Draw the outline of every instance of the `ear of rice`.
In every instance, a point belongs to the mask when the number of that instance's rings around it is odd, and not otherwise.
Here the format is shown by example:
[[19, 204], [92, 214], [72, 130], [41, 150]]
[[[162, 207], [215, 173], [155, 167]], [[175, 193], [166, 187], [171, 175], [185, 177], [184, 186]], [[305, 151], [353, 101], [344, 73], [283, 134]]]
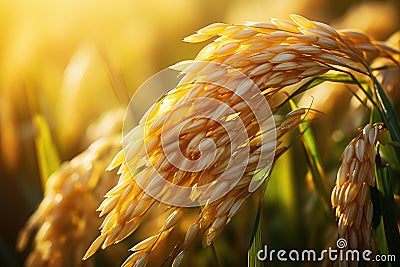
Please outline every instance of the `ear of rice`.
[[[276, 151], [269, 151], [269, 146], [261, 146], [258, 139], [260, 135], [268, 136], [268, 132], [261, 132], [252, 110], [258, 106], [250, 107], [239, 97], [251, 93], [251, 83], [258, 86], [257, 94], [267, 101], [274, 115], [295, 92], [297, 87], [287, 87], [310, 77], [323, 74], [331, 70], [340, 70], [361, 75], [368, 74], [368, 63], [372, 56], [380, 56], [392, 59], [398, 51], [352, 31], [337, 31], [328, 25], [312, 21], [294, 14], [290, 20], [273, 19], [268, 23], [250, 23], [243, 25], [213, 24], [184, 39], [188, 42], [200, 42], [216, 37], [214, 41], [201, 50], [194, 61], [186, 61], [171, 67], [182, 72], [182, 78], [178, 86], [165, 95], [162, 101], [157, 102], [144, 118], [125, 138], [127, 148], [114, 159], [109, 168], [119, 167], [120, 179], [117, 186], [108, 193], [105, 202], [99, 208], [105, 216], [100, 235], [104, 238], [103, 248], [124, 238], [134, 230], [130, 229], [129, 222], [136, 219], [139, 224], [151, 204], [139, 184], [158, 199], [174, 198], [178, 200], [189, 199], [200, 201], [202, 210], [193, 226], [188, 229], [184, 239], [183, 252], [197, 235], [201, 235], [205, 246], [210, 245], [251, 194], [249, 190], [252, 180], [251, 173], [259, 171], [256, 162], [265, 162], [261, 151], [275, 153], [275, 159], [288, 149], [281, 142], [281, 138], [288, 132], [298, 126], [304, 118], [305, 110], [288, 114], [269, 143], [278, 144]], [[370, 205], [364, 194], [359, 200], [356, 188], [352, 184], [359, 182], [374, 183], [370, 174], [373, 167], [367, 159], [373, 156], [373, 140], [363, 138], [360, 142], [354, 141], [345, 153], [342, 171], [338, 183], [332, 198], [341, 222], [339, 227], [341, 232], [354, 240], [354, 233], [345, 227], [349, 221], [361, 220], [362, 229], [369, 229], [368, 225], [370, 213]], [[230, 155], [230, 140], [225, 129], [204, 115], [224, 115], [224, 109], [211, 109], [203, 98], [216, 100], [225, 104], [236, 112], [220, 118], [238, 132], [235, 120], [242, 122], [248, 138], [241, 143], [250, 145], [249, 163], [238, 183], [232, 186], [227, 182], [214, 185], [220, 173], [227, 168]], [[198, 172], [191, 172], [179, 169], [168, 161], [179, 158], [179, 148], [187, 159], [195, 160], [200, 157], [198, 146], [204, 138], [211, 138], [215, 145], [215, 157], [208, 169]], [[171, 194], [157, 177], [156, 170], [166, 180], [178, 185], [192, 188], [190, 194]], [[180, 211], [172, 207], [172, 213], [158, 233], [160, 236], [172, 230], [179, 222], [175, 217]], [[216, 193], [228, 191], [226, 195], [215, 201], [208, 201], [214, 195], [202, 196], [198, 194], [198, 186], [209, 184], [209, 191]], [[196, 164], [187, 162], [185, 167], [194, 168], [205, 165], [208, 161], [204, 159]], [[142, 259], [133, 255], [127, 260], [127, 264], [144, 263]], [[357, 207], [350, 204], [357, 200], [362, 201], [365, 212], [360, 214]], [[252, 80], [238, 79], [233, 70], [238, 71]], [[193, 119], [194, 109], [204, 118]], [[356, 178], [361, 166], [364, 179]], [[180, 136], [178, 148], [173, 141], [175, 136]], [[376, 131], [374, 127], [369, 126], [368, 133]], [[216, 64], [228, 67], [224, 69], [216, 68]], [[146, 255], [152, 251], [150, 247], [145, 249]], [[89, 255], [100, 247], [95, 245]], [[155, 171], [151, 170], [150, 166], [155, 166]], [[373, 239], [369, 236], [370, 245]], [[234, 148], [240, 150], [240, 145]]]
[[[101, 221], [97, 216], [95, 211], [104, 194], [110, 189], [114, 182], [115, 173], [105, 173], [106, 167], [120, 148], [119, 135], [110, 137], [104, 137], [96, 141], [86, 150], [69, 162], [62, 163], [61, 169], [52, 174], [47, 183], [44, 198], [37, 209], [30, 218], [20, 234], [17, 246], [18, 250], [24, 250], [28, 244], [29, 237], [36, 228], [37, 230], [34, 240], [33, 249], [25, 262], [27, 266], [65, 266], [69, 265], [80, 266], [82, 257], [87, 247], [96, 235], [96, 230], [100, 225]], [[103, 243], [105, 238], [101, 236], [93, 243], [91, 250]], [[74, 250], [68, 249], [73, 246]]]
[[375, 186], [375, 154], [376, 156], [375, 146], [379, 132], [379, 125], [372, 126], [368, 123], [355, 139], [354, 138], [344, 150], [343, 155], [342, 163], [337, 174], [337, 179], [331, 195], [332, 205], [336, 210], [336, 215], [338, 219], [338, 237], [346, 239], [349, 243], [347, 249], [368, 249], [374, 252], [377, 252], [377, 245], [372, 225], [373, 208], [369, 190], [370, 187]]

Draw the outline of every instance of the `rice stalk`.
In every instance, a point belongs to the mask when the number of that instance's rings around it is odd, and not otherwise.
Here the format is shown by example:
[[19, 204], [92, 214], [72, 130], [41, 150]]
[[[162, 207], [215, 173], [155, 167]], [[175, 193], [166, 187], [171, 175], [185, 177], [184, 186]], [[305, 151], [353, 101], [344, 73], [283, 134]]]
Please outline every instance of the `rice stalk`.
[[381, 125], [378, 124], [374, 125], [367, 124], [358, 135], [357, 137], [352, 140], [344, 150], [342, 158], [342, 163], [337, 174], [336, 184], [332, 191], [331, 198], [332, 205], [336, 211], [336, 216], [338, 220], [338, 237], [343, 238], [348, 241], [348, 245], [346, 249], [370, 250], [375, 254], [377, 251], [377, 243], [372, 224], [372, 219], [374, 211], [370, 194], [370, 187], [375, 187], [376, 183], [375, 172], [376, 143], [380, 137]]
[[[341, 72], [352, 77], [359, 76], [370, 77], [369, 61], [379, 56], [395, 62], [395, 55], [398, 51], [361, 33], [353, 31], [338, 31], [323, 23], [311, 21], [297, 15], [292, 15], [290, 20], [271, 19], [269, 23], [249, 23], [242, 25], [233, 25], [217, 23], [208, 26], [183, 40], [194, 43], [216, 38], [213, 42], [203, 48], [194, 61], [185, 61], [171, 67], [182, 72], [182, 77], [177, 87], [173, 89], [151, 108], [138, 125], [123, 137], [127, 149], [120, 151], [110, 165], [109, 169], [119, 168], [120, 179], [117, 185], [106, 194], [106, 198], [99, 208], [100, 216], [105, 215], [100, 234], [87, 251], [83, 259], [90, 258], [100, 247], [104, 249], [123, 240], [134, 232], [150, 207], [167, 199], [199, 201], [201, 211], [197, 219], [187, 230], [179, 251], [175, 252], [174, 267], [181, 261], [185, 251], [197, 236], [201, 236], [203, 246], [209, 246], [251, 195], [251, 186], [254, 174], [260, 172], [268, 165], [262, 151], [271, 156], [276, 146], [275, 159], [287, 149], [282, 143], [282, 137], [304, 120], [306, 109], [295, 110], [288, 114], [274, 132], [274, 127], [269, 116], [258, 122], [253, 110], [261, 107], [262, 101], [250, 107], [242, 97], [246, 95], [251, 99], [262, 96], [269, 105], [273, 115], [277, 114], [283, 104], [294, 95], [299, 87], [293, 86], [308, 78], [312, 78], [330, 71]], [[179, 222], [188, 208], [170, 206], [164, 211], [169, 217], [156, 234], [133, 247], [134, 253], [124, 262], [122, 266], [145, 266], [149, 255]], [[244, 127], [243, 131], [248, 137], [232, 149], [239, 156], [242, 147], [248, 146], [250, 152], [244, 173], [237, 184], [231, 185], [229, 180], [215, 183], [221, 172], [235, 173], [240, 166], [229, 166], [232, 142], [238, 135], [232, 137], [227, 134], [232, 130], [237, 134], [240, 122]], [[346, 154], [345, 167], [352, 162], [364, 165], [365, 179], [372, 183], [370, 175], [372, 148], [376, 140], [377, 128], [369, 126], [366, 130], [365, 138], [359, 138], [350, 147], [358, 146], [356, 152]], [[201, 155], [199, 147], [206, 137], [211, 139], [215, 147], [209, 144], [202, 144], [216, 153], [210, 163], [203, 171], [189, 171], [176, 167], [171, 162], [179, 157], [178, 149], [190, 160], [198, 160]], [[191, 188], [190, 194], [176, 194], [169, 192], [157, 175], [174, 184]], [[347, 204], [355, 199], [347, 197], [342, 205], [342, 198], [334, 199], [338, 214], [346, 211]], [[212, 108], [204, 99], [226, 103], [225, 107]], [[198, 187], [206, 184], [210, 193], [205, 199], [198, 191]], [[371, 207], [368, 202], [365, 209], [367, 221], [364, 225], [368, 231]], [[207, 115], [226, 123], [228, 130], [212, 120]], [[353, 245], [358, 244], [353, 231], [349, 232]], [[238, 72], [251, 79], [251, 83], [240, 78]], [[369, 245], [374, 245], [370, 232], [367, 232]], [[224, 191], [228, 192], [214, 201], [213, 197]], [[258, 87], [256, 92], [252, 90], [252, 82]], [[173, 140], [177, 135], [179, 140], [177, 147]], [[209, 158], [198, 162], [202, 167]], [[267, 124], [268, 131], [262, 131], [263, 124]], [[189, 169], [199, 167], [185, 163]], [[356, 189], [347, 182], [345, 188]], [[354, 217], [354, 206], [349, 214]], [[340, 176], [340, 187], [344, 178]], [[226, 113], [229, 109], [235, 112]]]
[[44, 198], [37, 209], [30, 217], [18, 237], [17, 250], [23, 251], [29, 244], [30, 236], [34, 235], [33, 249], [29, 254], [25, 262], [25, 266], [90, 266], [93, 262], [85, 263], [81, 261], [81, 256], [95, 235], [100, 223], [95, 211], [104, 193], [110, 189], [115, 180], [111, 179], [116, 173], [105, 172], [106, 167], [120, 146], [118, 134], [108, 137], [104, 137], [96, 141], [86, 150], [68, 162], [64, 162], [59, 169], [50, 176], [46, 183], [46, 188]]

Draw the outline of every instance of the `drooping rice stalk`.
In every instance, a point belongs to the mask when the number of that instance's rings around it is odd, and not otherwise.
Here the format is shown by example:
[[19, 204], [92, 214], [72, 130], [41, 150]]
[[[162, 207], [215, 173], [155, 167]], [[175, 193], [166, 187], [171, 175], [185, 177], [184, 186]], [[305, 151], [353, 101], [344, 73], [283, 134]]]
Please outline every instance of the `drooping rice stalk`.
[[[149, 255], [180, 221], [188, 207], [171, 204], [187, 201], [202, 206], [197, 220], [188, 229], [182, 243], [177, 245], [174, 264], [178, 266], [187, 248], [196, 236], [202, 236], [204, 246], [210, 245], [251, 194], [260, 184], [253, 178], [272, 163], [267, 157], [277, 158], [287, 148], [281, 145], [281, 137], [304, 120], [305, 110], [301, 109], [291, 112], [275, 130], [273, 117], [285, 102], [292, 97], [300, 87], [295, 85], [306, 79], [332, 71], [345, 73], [353, 79], [360, 76], [369, 77], [372, 73], [368, 63], [375, 57], [384, 57], [397, 64], [395, 56], [398, 51], [355, 31], [338, 31], [323, 23], [311, 21], [297, 15], [292, 15], [290, 20], [271, 19], [270, 23], [250, 23], [243, 25], [213, 24], [184, 39], [188, 42], [201, 42], [216, 37], [214, 41], [203, 49], [194, 60], [176, 64], [172, 67], [182, 72], [182, 78], [179, 84], [152, 107], [137, 126], [124, 136], [123, 142], [125, 146], [110, 164], [109, 169], [119, 167], [120, 178], [118, 184], [106, 194], [106, 198], [99, 208], [101, 216], [105, 215], [100, 234], [87, 251], [84, 260], [101, 248], [105, 248], [126, 238], [135, 231], [151, 206], [164, 202], [170, 204], [165, 211], [168, 217], [159, 231], [132, 248], [133, 253], [122, 266], [146, 266]], [[374, 145], [376, 136], [370, 140], [369, 135], [377, 130], [369, 127], [367, 139], [356, 142], [358, 151], [350, 153], [350, 159], [359, 164], [369, 161], [372, 152], [365, 150], [366, 144]], [[226, 177], [218, 180], [224, 172], [235, 176], [242, 167], [243, 171], [234, 183]], [[191, 189], [180, 191], [171, 191], [164, 181]], [[259, 118], [256, 113], [269, 105], [272, 114]], [[229, 165], [231, 158], [245, 164]], [[370, 216], [369, 204], [366, 204], [366, 219]], [[350, 231], [350, 236], [355, 243], [354, 234]], [[339, 212], [347, 212], [343, 205]], [[215, 152], [204, 158], [208, 151]], [[200, 186], [205, 186], [207, 190], [201, 191]], [[247, 137], [239, 139], [243, 133]], [[346, 166], [352, 162], [345, 161]], [[249, 154], [244, 153], [245, 147]]]
[[370, 194], [370, 187], [375, 186], [375, 163], [376, 149], [375, 145], [379, 137], [380, 125], [373, 125], [367, 124], [362, 130], [357, 137], [351, 141], [343, 152], [342, 163], [338, 171], [337, 176], [336, 183], [331, 196], [332, 205], [336, 210], [336, 216], [338, 219], [338, 237], [343, 238], [349, 242], [348, 249], [356, 249], [363, 250], [368, 249], [375, 253], [377, 252], [377, 245], [375, 235], [372, 227], [373, 207]]
[[[185, 136], [187, 138], [185, 150], [191, 147], [190, 143], [197, 139], [196, 136], [216, 138], [215, 143], [220, 143], [220, 154], [221, 160], [215, 160], [213, 167], [200, 172], [183, 172], [167, 162], [166, 158], [159, 159], [159, 154], [163, 153], [159, 147], [155, 146], [153, 152], [144, 146], [135, 153], [131, 151], [141, 144], [142, 140], [138, 140], [126, 149], [132, 158], [123, 158], [125, 151], [121, 150], [120, 154], [115, 158], [110, 168], [122, 164], [119, 170], [121, 177], [117, 186], [107, 193], [107, 199], [99, 206], [100, 215], [108, 214], [101, 227], [101, 235], [95, 240], [85, 256], [86, 259], [101, 246], [103, 249], [112, 244], [119, 242], [136, 230], [146, 212], [151, 206], [161, 202], [144, 192], [141, 186], [156, 196], [167, 201], [171, 197], [181, 201], [192, 198], [195, 202], [196, 187], [210, 181], [211, 185], [207, 190], [212, 191], [211, 197], [229, 188], [229, 179], [218, 183], [211, 183], [223, 172], [227, 165], [220, 165], [230, 159], [222, 153], [229, 140], [224, 140], [226, 134], [221, 126], [222, 133], [217, 132], [217, 126], [210, 127], [212, 121], [204, 121], [205, 125], [196, 126], [197, 121], [183, 129], [184, 133], [190, 127], [194, 133], [184, 136], [179, 140], [185, 144]], [[229, 221], [238, 211], [250, 194], [249, 187], [257, 164], [263, 149], [269, 151], [274, 149], [274, 141], [262, 146], [262, 138], [269, 137], [253, 130], [254, 124], [248, 122], [248, 132], [253, 131], [253, 137], [249, 143], [250, 151], [248, 164], [244, 166], [247, 174], [240, 179], [237, 183], [233, 183], [233, 188], [221, 198], [211, 202], [204, 200], [202, 210], [197, 219], [188, 229], [182, 244], [182, 250], [187, 249], [197, 235], [203, 235], [203, 245], [208, 246], [218, 235]], [[185, 212], [185, 208], [171, 206], [165, 212], [170, 214], [158, 233], [148, 238], [131, 248], [134, 252], [123, 265], [129, 266], [135, 263], [145, 262], [148, 256], [179, 222]], [[151, 167], [153, 163], [156, 170], [165, 173], [167, 178], [177, 184], [183, 184], [192, 188], [190, 196], [182, 192], [171, 196], [162, 183], [152, 178], [157, 175]], [[302, 108], [288, 114], [275, 135], [280, 138], [286, 133], [297, 126], [304, 118], [306, 111]], [[142, 160], [150, 166], [142, 165], [143, 170], [138, 171], [136, 179], [142, 179], [137, 182], [131, 177], [131, 170], [128, 165], [133, 162]], [[157, 162], [149, 163], [143, 160], [145, 151], [151, 155], [150, 160], [156, 158]], [[279, 146], [275, 157], [280, 155], [287, 147]], [[239, 168], [234, 166], [232, 171], [227, 170], [225, 174], [233, 175]], [[140, 125], [132, 131], [139, 133], [145, 125]], [[184, 253], [179, 253], [177, 261]], [[208, 131], [202, 134], [204, 128]], [[244, 114], [248, 117], [252, 113]], [[154, 142], [150, 140], [147, 144]], [[152, 133], [157, 131], [152, 129]]]
[[29, 242], [30, 236], [34, 234], [33, 248], [25, 262], [25, 266], [84, 266], [81, 258], [87, 247], [96, 235], [96, 230], [101, 223], [95, 211], [103, 196], [115, 183], [115, 179], [111, 179], [115, 174], [104, 170], [120, 147], [119, 134], [111, 137], [104, 137], [96, 141], [86, 150], [70, 161], [63, 163], [60, 169], [51, 175], [47, 182], [44, 197], [38, 208], [28, 220], [26, 225], [20, 234], [17, 247], [20, 251], [25, 249]]

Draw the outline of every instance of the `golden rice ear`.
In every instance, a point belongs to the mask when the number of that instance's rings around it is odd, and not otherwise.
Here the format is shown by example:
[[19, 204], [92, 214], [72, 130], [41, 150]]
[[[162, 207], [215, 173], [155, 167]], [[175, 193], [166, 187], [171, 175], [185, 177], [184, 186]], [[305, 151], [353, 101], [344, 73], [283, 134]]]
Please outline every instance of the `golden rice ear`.
[[[88, 257], [102, 243], [103, 247], [119, 242], [130, 235], [137, 227], [152, 205], [167, 217], [157, 233], [133, 247], [135, 251], [122, 266], [145, 265], [149, 255], [156, 247], [159, 241], [166, 237], [183, 220], [186, 207], [160, 207], [167, 199], [200, 201], [202, 211], [188, 229], [180, 244], [174, 246], [181, 251], [175, 259], [174, 265], [179, 265], [186, 250], [197, 236], [201, 236], [203, 245], [208, 246], [215, 240], [229, 221], [240, 209], [259, 184], [252, 181], [253, 176], [264, 170], [256, 163], [268, 161], [260, 155], [266, 154], [276, 159], [289, 148], [281, 144], [285, 135], [300, 124], [307, 115], [315, 115], [312, 109], [298, 109], [290, 112], [271, 134], [262, 132], [254, 112], [264, 105], [269, 105], [273, 117], [296, 92], [296, 86], [306, 79], [322, 75], [332, 70], [359, 75], [368, 74], [369, 67], [365, 55], [372, 50], [381, 56], [391, 58], [396, 53], [393, 49], [383, 46], [366, 36], [352, 32], [338, 31], [326, 24], [309, 20], [297, 15], [291, 15], [291, 20], [273, 19], [266, 23], [248, 23], [243, 25], [213, 24], [184, 39], [184, 41], [196, 43], [217, 37], [200, 51], [195, 60], [178, 63], [171, 67], [181, 72], [182, 78], [177, 86], [168, 93], [148, 111], [137, 127], [124, 136], [125, 149], [119, 153], [111, 163], [109, 169], [119, 167], [120, 178], [118, 183], [107, 195], [100, 207], [101, 215], [106, 215], [101, 228], [101, 237], [88, 252]], [[335, 189], [332, 194], [332, 201], [339, 219], [339, 233], [347, 237], [352, 244], [362, 244], [355, 238], [362, 234], [348, 227], [355, 225], [365, 233], [370, 230], [371, 208], [366, 185], [373, 185], [374, 179], [370, 170], [376, 139], [374, 126], [367, 126], [359, 137], [346, 148]], [[226, 129], [234, 129], [234, 133], [244, 132], [248, 135], [243, 143], [250, 146], [245, 166], [238, 164], [227, 169], [231, 156], [230, 145], [231, 141]], [[215, 182], [224, 171], [231, 175], [238, 172], [237, 167], [244, 167], [244, 172], [237, 183], [231, 187], [228, 181]], [[200, 146], [206, 138], [213, 141], [215, 155], [201, 158]], [[211, 110], [206, 101], [195, 101], [204, 98], [219, 101], [234, 110], [229, 114], [225, 114], [226, 106]], [[183, 160], [180, 154], [191, 160], [202, 158], [195, 164], [211, 163], [201, 171], [190, 171], [191, 162]], [[163, 180], [191, 189], [187, 192], [174, 194]], [[251, 93], [267, 103], [256, 102], [255, 106], [249, 106], [242, 96]], [[210, 114], [227, 123], [226, 128], [208, 118], [198, 118], [200, 114]], [[209, 184], [210, 196], [199, 194], [199, 186]], [[214, 201], [213, 197], [226, 191], [224, 195]], [[179, 147], [174, 146], [174, 140], [178, 135]], [[239, 120], [244, 126], [243, 130], [236, 125]], [[264, 134], [269, 142], [259, 141]], [[246, 79], [238, 79], [237, 73], [244, 75]], [[170, 162], [182, 163], [183, 169]], [[255, 84], [258, 91], [251, 92]], [[164, 179], [157, 179], [159, 175]]]
[[[30, 218], [21, 233], [18, 243], [18, 250], [25, 249], [33, 229], [38, 229], [34, 241], [33, 248], [26, 261], [27, 266], [65, 265], [66, 258], [88, 259], [101, 245], [107, 236], [98, 236], [84, 256], [85, 250], [96, 236], [96, 232], [101, 222], [96, 213], [96, 208], [100, 202], [102, 197], [111, 187], [115, 182], [112, 178], [116, 173], [105, 172], [106, 167], [120, 148], [120, 140], [118, 136], [104, 137], [94, 142], [83, 152], [65, 164], [49, 178], [44, 197], [38, 208]], [[66, 247], [77, 247], [72, 254]], [[44, 245], [51, 244], [51, 246]]]
[[332, 191], [331, 198], [332, 205], [336, 210], [336, 216], [338, 219], [338, 232], [339, 238], [345, 238], [349, 243], [348, 249], [368, 249], [374, 252], [377, 251], [376, 243], [372, 223], [373, 208], [369, 192], [369, 188], [375, 185], [375, 154], [376, 156], [375, 146], [379, 132], [379, 125], [372, 126], [368, 123], [361, 131], [359, 135], [350, 142], [343, 152], [342, 164], [339, 169], [337, 176], [336, 183]]

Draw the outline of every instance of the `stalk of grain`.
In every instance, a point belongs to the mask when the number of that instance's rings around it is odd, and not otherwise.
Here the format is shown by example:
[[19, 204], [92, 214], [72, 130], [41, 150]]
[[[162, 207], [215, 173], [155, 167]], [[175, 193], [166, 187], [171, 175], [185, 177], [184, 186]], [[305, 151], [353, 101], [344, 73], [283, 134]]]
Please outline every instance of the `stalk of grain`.
[[[120, 179], [117, 185], [106, 195], [106, 199], [99, 208], [101, 215], [106, 215], [99, 236], [85, 254], [85, 260], [99, 249], [121, 241], [135, 231], [146, 212], [157, 201], [147, 195], [144, 190], [159, 199], [175, 197], [177, 199], [189, 198], [202, 200], [202, 210], [197, 221], [188, 229], [183, 246], [185, 250], [197, 234], [203, 236], [203, 245], [208, 246], [217, 236], [250, 195], [249, 187], [252, 180], [251, 172], [260, 170], [252, 163], [265, 161], [260, 152], [273, 153], [275, 146], [261, 145], [257, 138], [265, 135], [268, 144], [276, 144], [275, 158], [285, 151], [285, 147], [280, 145], [280, 138], [290, 130], [297, 127], [304, 117], [304, 111], [291, 113], [273, 135], [260, 130], [262, 125], [255, 123], [254, 106], [249, 106], [236, 92], [245, 93], [250, 90], [249, 84], [233, 75], [232, 69], [244, 74], [258, 87], [258, 94], [263, 96], [269, 105], [273, 114], [294, 94], [297, 88], [291, 85], [299, 83], [306, 78], [318, 76], [332, 70], [359, 75], [369, 75], [369, 63], [371, 59], [380, 56], [392, 60], [398, 51], [372, 39], [361, 33], [350, 31], [338, 31], [323, 23], [310, 21], [298, 15], [291, 15], [292, 21], [273, 19], [268, 23], [250, 23], [243, 25], [213, 24], [184, 39], [188, 42], [200, 42], [216, 37], [215, 41], [205, 47], [194, 60], [179, 63], [171, 67], [182, 72], [182, 78], [177, 87], [165, 95], [162, 100], [154, 104], [139, 125], [129, 132], [125, 137], [127, 147], [119, 153], [110, 165], [109, 170], [119, 166]], [[198, 118], [186, 120], [196, 114], [192, 109], [197, 109], [198, 114], [212, 114], [229, 122], [223, 110], [210, 108], [203, 102], [197, 100], [205, 98], [222, 102], [235, 111], [236, 119], [244, 125], [244, 130], [248, 137], [243, 144], [249, 144], [249, 163], [238, 183], [233, 185], [223, 182], [214, 187], [213, 181], [217, 180], [221, 172], [231, 170], [227, 167], [230, 154], [229, 147], [230, 141], [226, 129], [208, 118]], [[172, 146], [172, 139], [179, 135], [179, 148], [185, 157], [194, 160], [200, 158], [199, 147], [203, 138], [211, 138], [215, 146], [215, 157], [209, 167], [200, 172], [192, 172], [177, 168], [169, 161], [178, 157], [177, 147]], [[155, 243], [149, 244], [126, 259], [124, 266], [144, 264]], [[156, 179], [157, 173], [170, 183], [193, 188], [189, 195], [170, 195], [160, 179]], [[196, 191], [198, 185], [208, 185], [211, 192], [229, 191], [223, 197], [212, 202], [200, 198]], [[176, 224], [167, 221], [158, 234], [157, 240], [163, 239]], [[180, 252], [176, 258], [176, 263], [181, 261], [185, 252]], [[262, 123], [267, 123], [272, 118], [263, 118]], [[228, 124], [235, 129], [235, 122]], [[226, 69], [214, 66], [228, 66]], [[172, 207], [172, 213], [177, 211]]]
[[116, 174], [105, 172], [105, 168], [120, 148], [119, 135], [108, 137], [104, 137], [96, 141], [86, 150], [70, 161], [64, 163], [58, 171], [51, 175], [47, 183], [44, 198], [35, 212], [31, 215], [19, 237], [17, 247], [21, 251], [28, 245], [29, 237], [36, 228], [37, 230], [34, 240], [34, 247], [25, 262], [25, 266], [83, 266], [84, 264], [81, 260], [81, 256], [94, 237], [101, 222], [97, 217], [95, 210], [104, 195], [114, 184], [115, 179], [109, 179]]
[[370, 187], [375, 186], [375, 162], [376, 150], [375, 145], [377, 141], [379, 132], [379, 125], [372, 126], [368, 123], [362, 130], [357, 137], [352, 140], [344, 150], [342, 158], [342, 163], [337, 174], [336, 184], [332, 191], [331, 198], [332, 205], [336, 210], [336, 216], [338, 219], [338, 237], [346, 239], [349, 244], [347, 249], [370, 250], [377, 253], [377, 245], [372, 225], [373, 208], [370, 193]]

